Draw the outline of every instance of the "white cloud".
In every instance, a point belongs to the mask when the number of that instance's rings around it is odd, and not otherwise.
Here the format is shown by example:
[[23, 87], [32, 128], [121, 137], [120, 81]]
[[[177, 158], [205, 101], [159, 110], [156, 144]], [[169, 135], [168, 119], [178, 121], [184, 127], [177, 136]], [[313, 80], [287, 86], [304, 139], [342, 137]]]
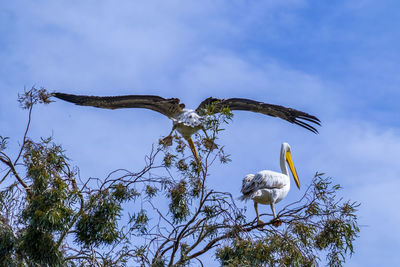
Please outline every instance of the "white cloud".
[[[33, 3], [26, 1], [22, 9], [17, 2], [4, 7], [14, 16], [13, 25], [16, 32], [11, 36], [14, 43], [7, 57], [9, 65], [22, 64], [25, 68], [25, 78], [27, 82], [44, 84], [51, 87], [94, 88], [100, 84], [102, 88], [92, 89], [98, 91], [105, 87], [132, 88], [142, 93], [149, 88], [175, 88], [173, 77], [193, 61], [202, 60], [204, 52], [236, 39], [240, 40], [255, 17], [266, 15], [262, 25], [273, 20], [271, 10], [283, 11], [295, 9], [302, 6], [303, 1], [294, 0], [284, 2], [266, 1], [249, 4], [208, 1], [200, 4], [196, 1], [144, 2], [121, 1], [117, 4], [108, 1], [71, 3], [46, 1]], [[277, 27], [270, 23], [271, 27]]]
[[[180, 74], [180, 87], [187, 99], [192, 98], [202, 99], [211, 95], [217, 97], [225, 98], [234, 97], [240, 97], [251, 98], [270, 103], [277, 103], [299, 109], [305, 109], [305, 107], [311, 107], [315, 109], [319, 109], [323, 106], [326, 112], [332, 111], [333, 107], [336, 111], [340, 102], [340, 97], [333, 91], [327, 91], [327, 84], [315, 76], [299, 71], [282, 66], [278, 63], [271, 59], [262, 62], [246, 57], [241, 57], [236, 54], [219, 51], [211, 51], [199, 60], [191, 64], [186, 66], [185, 71]], [[325, 106], [326, 99], [329, 99], [331, 105]], [[184, 88], [189, 88], [185, 91], [184, 92]]]

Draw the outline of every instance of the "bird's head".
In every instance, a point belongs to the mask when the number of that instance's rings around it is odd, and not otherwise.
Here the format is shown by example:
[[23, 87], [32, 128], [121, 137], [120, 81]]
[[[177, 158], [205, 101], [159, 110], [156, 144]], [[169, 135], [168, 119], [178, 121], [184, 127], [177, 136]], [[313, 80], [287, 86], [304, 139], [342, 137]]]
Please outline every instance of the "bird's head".
[[290, 170], [291, 171], [295, 182], [298, 188], [300, 189], [300, 184], [296, 169], [295, 169], [291, 155], [291, 149], [289, 144], [285, 142], [282, 144], [281, 153], [282, 155], [289, 166]]

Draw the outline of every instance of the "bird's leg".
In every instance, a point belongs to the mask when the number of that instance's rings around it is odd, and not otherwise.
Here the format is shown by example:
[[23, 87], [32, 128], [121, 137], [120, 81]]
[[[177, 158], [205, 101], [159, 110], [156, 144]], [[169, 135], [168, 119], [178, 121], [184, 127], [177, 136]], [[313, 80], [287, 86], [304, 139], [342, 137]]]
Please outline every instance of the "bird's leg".
[[210, 139], [204, 127], [202, 126], [201, 128], [203, 132], [204, 132], [207, 139]]
[[276, 227], [280, 226], [282, 223], [282, 221], [276, 217], [275, 209], [274, 208], [274, 204], [272, 203], [270, 204], [273, 214], [273, 216], [272, 225]]
[[257, 224], [260, 225], [264, 223], [264, 222], [259, 219], [258, 207], [258, 203], [254, 201], [254, 207], [256, 212], [257, 220]]
[[272, 203], [270, 204], [273, 214], [273, 219], [277, 218], [276, 217], [275, 209], [274, 208], [274, 204]]
[[199, 167], [200, 169], [201, 165], [201, 162], [198, 154], [193, 141], [191, 137], [188, 139], [187, 139], [189, 146]]
[[164, 146], [164, 147], [171, 146], [172, 144], [172, 138], [173, 140], [172, 135], [173, 131], [176, 129], [176, 125], [175, 124], [172, 128], [172, 129], [168, 136], [162, 139], [161, 142]]

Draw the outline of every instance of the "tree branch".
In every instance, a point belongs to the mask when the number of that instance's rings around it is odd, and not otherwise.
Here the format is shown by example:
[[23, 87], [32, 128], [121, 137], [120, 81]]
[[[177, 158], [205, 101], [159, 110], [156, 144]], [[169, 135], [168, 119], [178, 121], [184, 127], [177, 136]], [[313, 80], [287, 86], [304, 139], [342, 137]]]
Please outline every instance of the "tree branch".
[[14, 165], [8, 157], [6, 159], [1, 156], [0, 157], [0, 161], [1, 161], [8, 166], [20, 184], [27, 190], [29, 189], [29, 187], [21, 178], [17, 172], [14, 166]]

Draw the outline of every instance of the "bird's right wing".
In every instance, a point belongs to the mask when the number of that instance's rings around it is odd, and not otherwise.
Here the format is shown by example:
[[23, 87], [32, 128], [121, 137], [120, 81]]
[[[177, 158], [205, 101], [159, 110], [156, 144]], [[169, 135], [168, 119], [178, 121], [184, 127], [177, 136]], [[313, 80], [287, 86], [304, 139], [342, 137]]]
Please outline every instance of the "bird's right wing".
[[52, 95], [65, 101], [71, 102], [79, 105], [86, 106], [90, 106], [107, 109], [132, 108], [141, 108], [150, 109], [160, 113], [170, 118], [172, 118], [176, 115], [182, 112], [184, 106], [178, 98], [172, 98], [166, 99], [159, 96], [147, 95], [136, 95], [114, 96], [107, 96], [103, 97], [97, 96], [75, 95], [72, 94], [58, 93], [57, 92]]
[[310, 122], [320, 126], [320, 120], [316, 117], [304, 112], [278, 105], [269, 104], [248, 99], [241, 98], [219, 99], [210, 97], [204, 100], [198, 107], [195, 111], [200, 115], [213, 114], [221, 112], [224, 108], [228, 108], [231, 110], [237, 110], [250, 111], [267, 115], [280, 118], [300, 126], [315, 133], [318, 133], [318, 131], [314, 126], [309, 124]]

